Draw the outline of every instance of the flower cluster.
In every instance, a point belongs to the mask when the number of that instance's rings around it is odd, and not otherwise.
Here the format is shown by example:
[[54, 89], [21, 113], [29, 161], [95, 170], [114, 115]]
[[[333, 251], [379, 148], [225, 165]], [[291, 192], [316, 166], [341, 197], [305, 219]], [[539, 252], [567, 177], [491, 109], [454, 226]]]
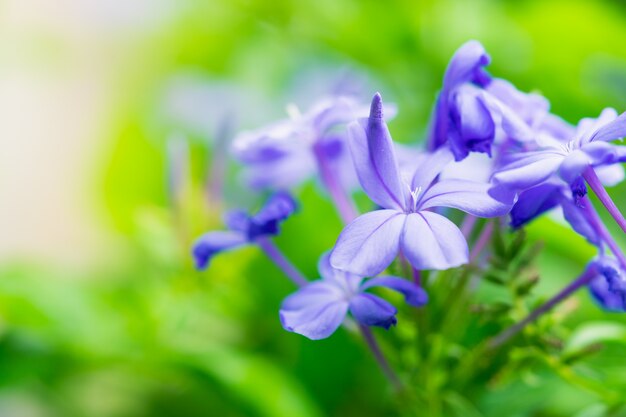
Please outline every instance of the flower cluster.
[[[428, 298], [421, 279], [421, 271], [449, 269], [480, 261], [494, 224], [508, 221], [512, 229], [520, 228], [546, 212], [559, 208], [573, 229], [598, 248], [598, 254], [579, 277], [553, 299], [553, 304], [580, 287], [587, 286], [598, 305], [610, 311], [626, 311], [626, 258], [594, 208], [587, 194], [589, 186], [624, 232], [626, 221], [603, 187], [621, 182], [625, 175], [620, 163], [626, 160], [626, 148], [611, 142], [626, 135], [626, 115], [607, 108], [596, 119], [584, 118], [575, 127], [550, 112], [549, 100], [538, 94], [521, 92], [507, 81], [495, 78], [485, 70], [491, 59], [479, 42], [470, 40], [453, 55], [443, 78], [443, 85], [436, 102], [425, 146], [397, 146], [387, 127], [381, 94], [375, 93], [369, 107], [353, 96], [326, 97], [304, 114], [291, 107], [290, 118], [235, 137], [232, 154], [243, 166], [247, 186], [275, 192], [254, 216], [241, 211], [230, 212], [225, 221], [229, 231], [208, 233], [197, 240], [192, 252], [198, 269], [204, 269], [216, 253], [246, 244], [257, 244], [300, 288], [285, 299], [280, 309], [280, 321], [285, 329], [313, 339], [327, 338], [344, 323], [356, 321], [362, 329], [375, 325], [387, 329], [396, 324], [397, 309], [386, 300], [368, 291], [383, 286], [403, 294], [407, 305], [426, 308]], [[296, 201], [287, 192], [295, 193], [298, 184], [316, 177], [329, 194], [345, 224], [330, 252], [319, 255], [320, 280], [308, 281], [270, 239], [279, 232], [278, 225], [296, 211]], [[360, 215], [351, 197], [359, 184], [375, 208]], [[394, 264], [408, 276], [391, 276], [388, 269]], [[453, 221], [459, 218], [458, 210], [465, 217], [460, 227]], [[481, 234], [472, 230], [479, 224], [484, 225]], [[482, 167], [472, 169], [478, 160]], [[491, 219], [476, 223], [476, 218]]]

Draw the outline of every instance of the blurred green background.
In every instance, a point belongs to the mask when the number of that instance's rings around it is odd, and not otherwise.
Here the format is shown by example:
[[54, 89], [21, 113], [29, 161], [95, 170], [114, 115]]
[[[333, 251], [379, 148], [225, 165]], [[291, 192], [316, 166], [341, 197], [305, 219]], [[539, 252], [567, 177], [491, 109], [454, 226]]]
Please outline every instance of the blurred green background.
[[[189, 254], [190, 242], [205, 230], [221, 227], [217, 202], [203, 200], [204, 181], [223, 109], [232, 105], [237, 116], [234, 128], [252, 128], [282, 115], [289, 101], [310, 103], [327, 88], [323, 81], [346, 69], [365, 75], [368, 85], [399, 105], [399, 114], [390, 126], [396, 141], [420, 142], [446, 65], [454, 50], [468, 39], [480, 39], [492, 56], [491, 74], [510, 80], [523, 91], [539, 91], [551, 101], [553, 112], [574, 123], [583, 116], [596, 116], [604, 106], [626, 110], [626, 5], [616, 1], [415, 1], [109, 0], [0, 0], [0, 211], [0, 417], [256, 416], [279, 417], [426, 415], [417, 410], [402, 410], [360, 339], [343, 331], [316, 343], [282, 330], [276, 313], [281, 300], [294, 289], [254, 247], [220, 256], [206, 273], [194, 272]], [[471, 404], [461, 416], [565, 416], [592, 417], [606, 415], [602, 390], [577, 384], [545, 368], [533, 366], [499, 384], [481, 385], [463, 395]], [[609, 341], [602, 350], [586, 361], [581, 372], [613, 394], [626, 396], [626, 319], [600, 311], [581, 291], [567, 308], [568, 336]], [[277, 244], [313, 279], [318, 255], [332, 246], [342, 226], [330, 204], [309, 183], [301, 188], [302, 211], [287, 222]], [[595, 252], [583, 240], [555, 221], [543, 218], [529, 229], [530, 240], [546, 242], [538, 263], [541, 282], [534, 293], [548, 296], [574, 277]], [[167, 191], [167, 140], [176, 131], [188, 137], [191, 157], [178, 205], [173, 205]], [[168, 117], [168, 102], [179, 90], [208, 93], [192, 99], [190, 122]], [[235, 171], [225, 193], [232, 201], [253, 204], [258, 201], [237, 184]], [[610, 190], [619, 205], [626, 207], [626, 185]], [[412, 329], [402, 329], [403, 310], [395, 338], [401, 339]], [[385, 346], [397, 340], [377, 331]]]

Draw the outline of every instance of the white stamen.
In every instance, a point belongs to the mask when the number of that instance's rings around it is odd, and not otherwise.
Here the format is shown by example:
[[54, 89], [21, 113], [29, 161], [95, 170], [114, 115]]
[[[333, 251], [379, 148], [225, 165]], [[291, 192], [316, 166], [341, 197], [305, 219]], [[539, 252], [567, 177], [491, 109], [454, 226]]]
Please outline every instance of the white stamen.
[[411, 196], [411, 203], [410, 201], [411, 207], [413, 212], [415, 212], [417, 208], [417, 205], [421, 191], [422, 191], [422, 187], [420, 186], [416, 187], [413, 191], [411, 188], [408, 184], [405, 183], [408, 189]]
[[561, 149], [566, 153], [570, 153], [574, 151], [574, 149], [578, 148], [578, 147], [574, 140], [572, 140], [565, 144], [561, 145]]

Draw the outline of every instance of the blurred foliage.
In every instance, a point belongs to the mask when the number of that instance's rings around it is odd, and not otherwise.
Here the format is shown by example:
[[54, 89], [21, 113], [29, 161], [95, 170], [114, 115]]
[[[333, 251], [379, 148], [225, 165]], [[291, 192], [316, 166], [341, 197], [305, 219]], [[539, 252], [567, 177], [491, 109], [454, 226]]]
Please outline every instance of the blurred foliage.
[[[377, 416], [384, 415], [558, 417], [626, 416], [623, 405], [626, 394], [626, 318], [598, 310], [582, 291], [497, 352], [487, 350], [485, 342], [502, 328], [519, 319], [578, 274], [594, 250], [556, 219], [544, 218], [531, 225], [526, 234], [509, 234], [504, 226], [492, 244], [494, 254], [487, 267], [433, 274], [428, 280], [431, 303], [421, 311], [401, 310], [397, 329], [375, 332], [408, 388], [406, 393], [395, 396], [357, 336], [341, 330], [328, 340], [313, 342], [282, 330], [277, 315], [278, 303], [294, 288], [254, 247], [218, 257], [206, 273], [194, 272], [188, 252], [193, 239], [207, 229], [220, 227], [219, 210], [229, 204], [205, 198], [207, 165], [215, 138], [189, 130], [191, 164], [180, 200], [173, 202], [166, 190], [166, 139], [172, 133], [157, 113], [164, 86], [175, 75], [191, 71], [230, 81], [264, 99], [264, 106], [241, 108], [240, 127], [250, 127], [249, 114], [268, 120], [280, 114], [287, 102], [302, 100], [301, 90], [322, 91], [323, 86], [297, 84], [298, 73], [348, 67], [369, 76], [372, 85], [398, 104], [400, 111], [391, 128], [397, 141], [420, 141], [447, 61], [455, 49], [470, 37], [481, 40], [494, 58], [490, 71], [526, 90], [539, 90], [551, 100], [555, 112], [570, 121], [598, 113], [604, 106], [626, 109], [626, 9], [620, 2], [524, 1], [334, 1], [256, 0], [216, 1], [180, 0], [173, 18], [133, 46], [119, 77], [110, 148], [101, 161], [103, 201], [111, 228], [122, 237], [119, 261], [75, 274], [34, 263], [4, 264], [0, 272], [0, 416], [129, 416]], [[307, 184], [298, 192], [303, 210], [287, 222], [277, 244], [311, 278], [315, 277], [317, 257], [333, 244], [342, 224], [315, 184]], [[234, 202], [254, 205], [260, 198], [239, 191], [234, 173], [227, 188]], [[612, 191], [619, 205], [626, 204], [623, 184]], [[543, 245], [539, 256], [534, 248]]]

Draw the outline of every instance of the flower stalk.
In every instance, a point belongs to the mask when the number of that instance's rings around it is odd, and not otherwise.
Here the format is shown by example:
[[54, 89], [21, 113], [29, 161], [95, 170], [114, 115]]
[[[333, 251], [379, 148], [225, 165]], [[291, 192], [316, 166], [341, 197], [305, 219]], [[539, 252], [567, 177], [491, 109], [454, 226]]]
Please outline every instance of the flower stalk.
[[345, 224], [349, 223], [357, 217], [358, 213], [354, 203], [344, 188], [338, 180], [337, 176], [323, 151], [319, 145], [315, 145], [313, 149], [317, 163], [321, 180], [331, 197], [342, 220]]
[[469, 257], [470, 263], [474, 263], [474, 262], [482, 252], [487, 245], [491, 239], [493, 233], [494, 227], [493, 222], [488, 222], [484, 227], [477, 239], [470, 253]]
[[580, 276], [561, 291], [545, 303], [533, 311], [525, 318], [521, 321], [510, 327], [495, 337], [489, 342], [488, 346], [493, 349], [497, 348], [505, 343], [523, 329], [527, 325], [535, 321], [544, 314], [549, 311], [580, 288], [588, 284], [591, 280], [597, 276], [598, 272], [597, 267], [592, 263]]
[[370, 328], [360, 323], [359, 328], [370, 350], [385, 376], [393, 386], [396, 391], [401, 391], [403, 388], [401, 381], [389, 364], [383, 353]]
[[298, 270], [285, 256], [275, 244], [267, 237], [260, 237], [255, 240], [259, 246], [264, 252], [284, 273], [293, 283], [299, 287], [306, 285], [308, 281]]

